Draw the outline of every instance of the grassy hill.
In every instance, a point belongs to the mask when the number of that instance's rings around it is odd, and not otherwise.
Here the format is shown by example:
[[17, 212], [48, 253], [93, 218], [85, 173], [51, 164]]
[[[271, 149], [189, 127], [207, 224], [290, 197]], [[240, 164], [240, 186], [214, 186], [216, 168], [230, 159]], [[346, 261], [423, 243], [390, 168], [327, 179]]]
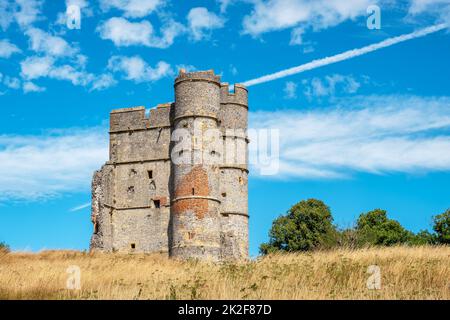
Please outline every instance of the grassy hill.
[[[0, 252], [0, 299], [450, 299], [450, 247], [391, 247], [389, 248], [370, 248], [362, 250], [340, 250], [267, 256], [263, 258], [243, 264], [212, 264], [193, 261], [183, 262], [170, 260], [162, 255], [151, 255], [93, 254], [70, 251], [48, 251], [36, 254]], [[81, 269], [81, 290], [68, 290], [65, 285], [70, 275], [66, 269], [73, 264]], [[379, 267], [381, 279], [381, 289], [368, 289], [367, 282], [371, 275], [367, 270], [372, 264]]]

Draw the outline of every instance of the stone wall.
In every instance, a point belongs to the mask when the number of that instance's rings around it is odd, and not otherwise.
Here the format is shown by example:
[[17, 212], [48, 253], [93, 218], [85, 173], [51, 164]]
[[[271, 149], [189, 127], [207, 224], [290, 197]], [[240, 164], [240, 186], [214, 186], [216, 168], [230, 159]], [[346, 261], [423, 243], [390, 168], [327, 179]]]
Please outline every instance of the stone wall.
[[170, 165], [169, 153], [170, 135], [170, 105], [161, 105], [157, 108], [151, 110], [149, 119], [145, 115], [145, 108], [141, 107], [113, 110], [110, 116], [110, 160], [94, 175], [93, 184], [93, 206], [92, 217], [94, 224], [94, 234], [91, 241], [91, 248], [106, 251], [135, 252], [168, 252], [168, 232], [170, 209], [169, 189]]
[[[91, 249], [112, 252], [168, 252], [172, 257], [185, 259], [194, 258], [216, 260], [239, 260], [248, 258], [248, 214], [247, 121], [248, 107], [247, 88], [237, 84], [231, 94], [227, 83], [221, 84], [220, 77], [209, 71], [186, 73], [182, 71], [175, 80], [175, 103], [162, 104], [151, 110], [148, 118], [144, 107], [113, 110], [110, 115], [110, 159], [99, 171], [95, 172], [92, 185], [92, 221], [94, 225], [94, 233], [91, 240]], [[176, 147], [178, 137], [174, 133], [177, 128], [189, 133], [191, 146], [183, 151], [183, 145]], [[192, 160], [184, 165], [174, 161], [173, 154]], [[209, 129], [217, 129], [218, 135], [205, 137], [201, 134]], [[217, 159], [216, 163], [205, 163], [201, 161], [205, 155]], [[221, 142], [225, 143], [225, 149], [220, 146]]]

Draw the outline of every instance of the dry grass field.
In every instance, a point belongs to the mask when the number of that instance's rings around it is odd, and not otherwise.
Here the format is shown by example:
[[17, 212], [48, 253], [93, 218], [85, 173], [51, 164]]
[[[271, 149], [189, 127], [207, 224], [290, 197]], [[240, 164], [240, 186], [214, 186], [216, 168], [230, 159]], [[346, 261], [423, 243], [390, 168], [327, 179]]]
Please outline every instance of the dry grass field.
[[[450, 299], [450, 247], [393, 247], [391, 248], [372, 248], [361, 250], [338, 250], [296, 254], [274, 255], [243, 264], [214, 264], [192, 261], [184, 262], [174, 261], [160, 255], [147, 255], [93, 254], [69, 251], [48, 251], [37, 254], [23, 253], [0, 253], [0, 299]], [[81, 290], [68, 290], [65, 283], [70, 275], [66, 272], [70, 265], [80, 266], [81, 274]], [[367, 272], [370, 265], [377, 265], [380, 269], [382, 287], [378, 290], [368, 290], [366, 282], [371, 275]]]

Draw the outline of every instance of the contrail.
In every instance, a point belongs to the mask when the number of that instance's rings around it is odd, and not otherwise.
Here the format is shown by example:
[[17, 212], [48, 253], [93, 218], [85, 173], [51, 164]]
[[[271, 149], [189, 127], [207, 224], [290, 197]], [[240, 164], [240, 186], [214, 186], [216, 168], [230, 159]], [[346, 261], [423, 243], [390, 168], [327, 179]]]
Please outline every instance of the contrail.
[[86, 208], [92, 205], [91, 204], [90, 202], [88, 203], [86, 203], [82, 205], [80, 205], [69, 210], [71, 212], [73, 212], [81, 210]]
[[242, 84], [248, 87], [286, 77], [292, 75], [300, 73], [327, 65], [350, 59], [359, 56], [387, 47], [409, 40], [425, 36], [429, 34], [434, 33], [446, 28], [448, 24], [443, 23], [415, 31], [411, 33], [387, 39], [378, 43], [373, 44], [357, 49], [350, 50], [333, 56], [315, 60], [305, 64], [284, 70], [247, 81]]

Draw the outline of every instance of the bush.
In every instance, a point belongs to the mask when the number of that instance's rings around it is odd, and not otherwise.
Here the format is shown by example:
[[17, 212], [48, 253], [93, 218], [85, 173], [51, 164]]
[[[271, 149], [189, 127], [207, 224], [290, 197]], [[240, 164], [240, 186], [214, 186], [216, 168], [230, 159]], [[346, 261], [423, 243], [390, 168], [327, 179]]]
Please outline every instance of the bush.
[[266, 254], [280, 250], [289, 252], [296, 251], [304, 251], [313, 249], [330, 247], [336, 244], [337, 233], [332, 223], [333, 219], [330, 210], [322, 201], [314, 199], [310, 199], [300, 202], [291, 207], [287, 214], [274, 220], [272, 227], [269, 233], [269, 242], [261, 245], [260, 248], [261, 253]]
[[0, 252], [2, 251], [7, 252], [11, 251], [10, 250], [9, 246], [3, 242], [0, 242]]
[[348, 228], [350, 229], [345, 229], [339, 232], [338, 235], [338, 240], [337, 245], [340, 247], [344, 248], [353, 249], [361, 247], [364, 243], [359, 239], [359, 235], [355, 228]]
[[448, 209], [448, 210], [441, 214], [433, 217], [434, 226], [433, 227], [434, 232], [435, 230], [436, 236], [436, 242], [440, 244], [450, 244], [450, 209]]
[[358, 217], [356, 229], [358, 236], [358, 241], [362, 244], [382, 245], [389, 246], [399, 244], [406, 243], [412, 239], [413, 234], [402, 227], [399, 222], [388, 218], [385, 210], [377, 209], [375, 210], [362, 214]]

